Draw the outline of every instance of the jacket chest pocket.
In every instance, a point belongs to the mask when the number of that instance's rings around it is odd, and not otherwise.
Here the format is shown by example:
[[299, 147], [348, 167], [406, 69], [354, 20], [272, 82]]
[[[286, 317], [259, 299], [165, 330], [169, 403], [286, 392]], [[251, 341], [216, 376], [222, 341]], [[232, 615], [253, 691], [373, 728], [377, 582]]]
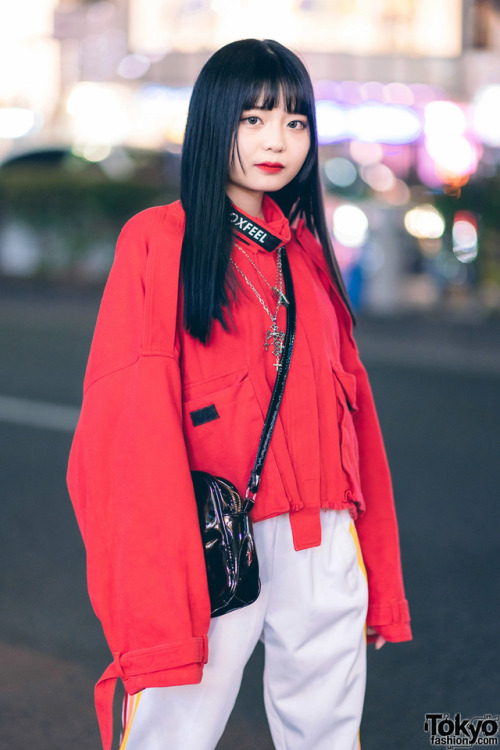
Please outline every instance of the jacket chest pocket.
[[240, 492], [244, 493], [253, 463], [263, 423], [262, 416], [247, 369], [228, 374], [186, 387], [183, 408], [184, 429], [191, 470], [200, 470], [224, 477], [234, 483]]

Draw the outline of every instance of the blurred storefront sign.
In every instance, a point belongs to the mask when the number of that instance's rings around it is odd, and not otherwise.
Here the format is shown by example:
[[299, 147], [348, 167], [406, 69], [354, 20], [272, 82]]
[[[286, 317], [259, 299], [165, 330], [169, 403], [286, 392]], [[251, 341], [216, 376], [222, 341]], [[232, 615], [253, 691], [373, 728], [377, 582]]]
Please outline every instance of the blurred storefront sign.
[[[56, 109], [60, 93], [60, 51], [58, 43], [52, 38], [53, 17], [59, 0], [22, 0], [18, 2], [0, 2], [0, 100], [2, 110], [0, 130], [0, 154], [2, 150], [2, 139], [8, 139], [10, 130], [15, 138], [32, 133], [42, 116], [48, 123]], [[31, 118], [32, 126], [28, 128], [28, 122]]]
[[284, 43], [304, 51], [366, 55], [402, 54], [411, 56], [454, 57], [462, 53], [462, 0], [384, 0], [377, 2], [370, 0], [306, 0], [275, 0], [271, 3], [267, 0], [190, 0], [180, 3], [175, 0], [130, 0], [130, 40], [132, 49], [144, 52], [168, 52], [173, 49], [192, 52], [216, 48], [234, 39], [253, 36], [258, 38], [277, 37]]

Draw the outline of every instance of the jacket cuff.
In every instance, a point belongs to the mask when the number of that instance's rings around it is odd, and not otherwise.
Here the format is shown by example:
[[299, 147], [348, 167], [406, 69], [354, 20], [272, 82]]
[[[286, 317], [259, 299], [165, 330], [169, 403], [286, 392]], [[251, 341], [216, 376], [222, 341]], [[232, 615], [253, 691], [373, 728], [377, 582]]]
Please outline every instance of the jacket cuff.
[[173, 671], [181, 670], [190, 665], [206, 663], [208, 653], [207, 638], [200, 636], [177, 642], [160, 646], [136, 650], [122, 654], [114, 654], [113, 662], [119, 675], [124, 682], [140, 677]]
[[127, 692], [133, 694], [148, 687], [160, 687], [201, 682], [203, 664], [207, 662], [208, 650], [208, 642], [206, 636], [192, 638], [188, 640], [158, 647], [137, 650], [120, 654], [115, 653], [113, 661], [104, 673], [95, 688], [95, 704], [104, 750], [111, 750], [113, 730], [112, 707], [117, 678], [121, 679]]
[[[396, 642], [411, 640], [412, 636], [410, 625], [410, 617], [408, 603], [406, 599], [400, 600], [393, 600], [385, 604], [373, 605], [368, 607], [367, 621], [367, 625], [372, 627], [376, 630], [377, 634], [382, 635], [387, 641]], [[368, 642], [373, 642], [377, 636], [368, 636]]]

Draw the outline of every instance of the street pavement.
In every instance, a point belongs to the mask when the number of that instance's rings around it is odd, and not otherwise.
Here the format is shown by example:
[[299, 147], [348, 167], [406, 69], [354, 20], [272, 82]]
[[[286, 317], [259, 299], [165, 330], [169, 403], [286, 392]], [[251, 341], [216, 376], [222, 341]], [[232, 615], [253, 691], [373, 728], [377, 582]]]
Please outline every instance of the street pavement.
[[[407, 644], [388, 644], [378, 653], [370, 646], [367, 696], [361, 737], [363, 750], [423, 750], [431, 746], [424, 725], [425, 713], [461, 714], [462, 719], [498, 714], [500, 707], [499, 632], [499, 521], [500, 321], [443, 311], [397, 318], [360, 318], [356, 336], [372, 383], [392, 470], [398, 509], [405, 581], [413, 619], [414, 640]], [[108, 650], [86, 594], [84, 551], [65, 487], [65, 471], [71, 438], [70, 425], [80, 403], [83, 373], [100, 297], [95, 290], [0, 282], [0, 451], [2, 498], [0, 505], [0, 750], [99, 750], [100, 744], [92, 702], [93, 685], [108, 662]], [[247, 667], [240, 696], [218, 750], [273, 750], [263, 708], [261, 680], [263, 655], [259, 646]], [[39, 408], [46, 403], [70, 407], [51, 422]], [[30, 401], [25, 412], [19, 406]]]

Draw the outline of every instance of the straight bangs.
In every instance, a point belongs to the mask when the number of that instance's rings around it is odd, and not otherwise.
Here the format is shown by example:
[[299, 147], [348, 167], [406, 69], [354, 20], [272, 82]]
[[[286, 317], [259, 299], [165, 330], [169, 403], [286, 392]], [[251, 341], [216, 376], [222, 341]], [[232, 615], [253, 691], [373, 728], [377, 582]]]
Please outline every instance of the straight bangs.
[[269, 111], [282, 105], [289, 114], [300, 114], [309, 117], [311, 113], [308, 98], [304, 95], [303, 86], [296, 76], [291, 75], [282, 70], [276, 70], [274, 76], [269, 76], [269, 71], [265, 71], [268, 75], [260, 80], [253, 78], [251, 82], [251, 90], [248, 90], [242, 105], [242, 111], [258, 107]]

